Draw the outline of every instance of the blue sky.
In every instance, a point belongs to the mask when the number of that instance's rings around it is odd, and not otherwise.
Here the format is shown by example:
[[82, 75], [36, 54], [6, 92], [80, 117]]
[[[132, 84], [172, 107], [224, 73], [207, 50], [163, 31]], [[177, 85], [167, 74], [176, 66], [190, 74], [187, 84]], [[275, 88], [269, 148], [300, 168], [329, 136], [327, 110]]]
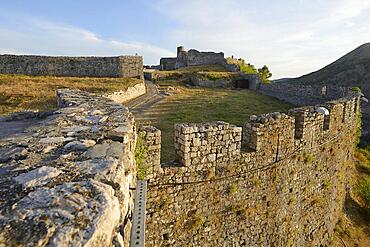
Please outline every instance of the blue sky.
[[138, 54], [143, 55], [145, 64], [158, 64], [160, 56], [174, 56], [177, 45], [204, 50], [223, 51], [228, 56], [232, 55], [245, 58], [249, 62], [260, 67], [265, 64], [269, 66], [275, 78], [298, 76], [319, 69], [360, 45], [370, 41], [370, 0], [262, 0], [258, 1], [240, 0], [190, 0], [186, 1], [164, 0], [104, 0], [63, 0], [58, 1], [42, 0], [3, 0], [0, 6], [0, 53], [59, 55], [105, 55]]

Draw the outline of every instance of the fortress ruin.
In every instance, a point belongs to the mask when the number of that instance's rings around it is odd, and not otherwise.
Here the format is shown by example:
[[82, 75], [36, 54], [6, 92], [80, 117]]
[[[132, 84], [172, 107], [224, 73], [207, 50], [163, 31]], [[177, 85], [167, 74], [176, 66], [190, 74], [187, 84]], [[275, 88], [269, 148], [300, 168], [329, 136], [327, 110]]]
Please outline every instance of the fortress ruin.
[[[200, 124], [176, 124], [175, 129], [175, 150], [179, 157], [178, 162], [163, 167], [160, 161], [161, 131], [153, 127], [143, 127], [137, 132], [133, 116], [124, 105], [77, 90], [62, 89], [57, 94], [59, 109], [53, 114], [43, 120], [39, 127], [13, 139], [1, 141], [1, 176], [0, 185], [2, 189], [0, 230], [0, 239], [10, 246], [22, 244], [35, 245], [40, 242], [72, 245], [77, 243], [84, 246], [107, 246], [111, 244], [128, 245], [131, 223], [137, 172], [134, 159], [136, 143], [140, 142], [144, 151], [144, 164], [149, 167], [146, 177], [148, 184], [148, 197], [146, 216], [146, 243], [150, 246], [170, 245], [175, 246], [220, 246], [224, 245], [255, 246], [320, 246], [329, 244], [345, 198], [347, 163], [352, 161], [359, 114], [359, 97], [350, 93], [344, 98], [313, 106], [293, 109], [287, 113], [274, 113], [251, 117], [242, 128], [223, 122]], [[324, 114], [318, 106], [327, 108], [329, 114]]]
[[217, 65], [229, 66], [230, 68], [235, 70], [235, 67], [227, 64], [226, 60], [224, 57], [224, 53], [222, 52], [217, 53], [213, 52], [200, 52], [194, 49], [191, 49], [187, 52], [183, 46], [179, 46], [177, 49], [177, 57], [169, 57], [160, 59], [160, 70], [174, 70], [180, 68], [189, 66], [210, 65], [219, 64]]
[[[146, 211], [140, 211], [139, 220], [145, 219], [145, 243], [150, 246], [325, 246], [331, 243], [335, 227], [344, 204], [348, 186], [348, 164], [352, 162], [360, 116], [360, 96], [348, 88], [296, 85], [271, 83], [256, 86], [255, 91], [298, 105], [312, 105], [292, 109], [285, 113], [276, 112], [250, 117], [242, 127], [219, 121], [199, 124], [179, 123], [175, 125], [174, 144], [177, 160], [165, 164], [161, 164], [161, 130], [149, 125], [137, 129], [134, 117], [126, 106], [117, 102], [117, 97], [106, 98], [78, 90], [62, 89], [57, 90], [58, 109], [51, 113], [31, 113], [39, 122], [23, 133], [0, 140], [0, 246], [35, 246], [48, 244], [55, 246], [129, 246], [130, 234], [141, 233], [140, 226], [133, 223], [135, 192], [142, 197], [137, 179], [147, 181], [147, 196]], [[142, 77], [142, 57], [84, 58], [17, 56], [0, 55], [0, 73], [20, 73], [36, 75], [82, 76]], [[186, 52], [181, 46], [170, 68], [224, 62], [223, 53], [200, 53], [194, 50]]]

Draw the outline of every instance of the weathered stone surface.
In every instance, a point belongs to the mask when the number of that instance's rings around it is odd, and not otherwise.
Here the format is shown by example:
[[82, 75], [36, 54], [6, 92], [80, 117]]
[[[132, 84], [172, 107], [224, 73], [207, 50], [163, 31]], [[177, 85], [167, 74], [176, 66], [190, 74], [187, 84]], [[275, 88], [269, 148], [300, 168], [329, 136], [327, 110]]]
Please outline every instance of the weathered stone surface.
[[[112, 233], [115, 227], [119, 222], [120, 218], [119, 201], [114, 195], [114, 190], [109, 185], [94, 181], [84, 181], [86, 182], [67, 183], [50, 188], [40, 188], [30, 193], [12, 206], [12, 214], [6, 215], [0, 224], [2, 228], [0, 235], [0, 243], [6, 244], [6, 246], [44, 246], [46, 243], [49, 246], [109, 246], [112, 240]], [[17, 231], [14, 231], [14, 227], [17, 227]]]
[[[136, 138], [136, 129], [133, 117], [126, 107], [105, 98], [77, 90], [62, 89], [57, 91], [57, 97], [60, 108], [49, 116], [41, 120], [36, 129], [32, 128], [14, 137], [0, 140], [0, 246], [110, 246], [116, 241], [127, 243], [131, 228], [130, 219], [134, 201], [129, 189], [135, 186], [136, 173], [134, 157], [134, 150]], [[110, 132], [115, 132], [120, 138], [112, 140]], [[97, 131], [91, 131], [94, 127]]]
[[[84, 151], [90, 147], [94, 146], [97, 143], [93, 140], [83, 140], [82, 142], [80, 141], [74, 141], [67, 143], [64, 147], [64, 149], [71, 151]], [[67, 134], [68, 136], [68, 133]]]
[[26, 189], [31, 187], [35, 187], [47, 184], [52, 178], [56, 177], [63, 172], [58, 169], [52, 167], [44, 166], [30, 171], [26, 173], [21, 174], [14, 178], [14, 180], [20, 184]]

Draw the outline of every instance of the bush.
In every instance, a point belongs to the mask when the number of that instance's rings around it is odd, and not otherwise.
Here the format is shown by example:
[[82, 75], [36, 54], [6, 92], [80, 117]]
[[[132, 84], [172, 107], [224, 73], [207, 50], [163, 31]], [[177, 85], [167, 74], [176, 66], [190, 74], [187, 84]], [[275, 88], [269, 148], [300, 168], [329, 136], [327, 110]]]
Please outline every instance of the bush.
[[358, 185], [358, 194], [361, 198], [364, 204], [364, 208], [370, 213], [370, 177], [367, 177], [360, 181]]
[[361, 93], [361, 89], [358, 87], [352, 87], [351, 90], [356, 93]]
[[137, 170], [137, 175], [138, 179], [142, 180], [146, 178], [147, 174], [148, 176], [151, 171], [151, 168], [149, 164], [145, 164], [145, 158], [147, 154], [148, 150], [144, 140], [145, 134], [143, 131], [138, 134], [138, 138], [136, 143], [135, 152], [135, 158]]
[[205, 222], [205, 218], [201, 215], [197, 215], [199, 216], [195, 216], [194, 218], [187, 222], [187, 225], [186, 223], [185, 228], [192, 231], [196, 231], [202, 227]]
[[248, 63], [248, 64], [246, 63], [244, 59], [239, 58], [239, 59], [232, 58], [228, 57], [230, 58], [226, 58], [228, 64], [234, 64], [239, 66], [240, 71], [245, 73], [248, 74], [257, 74], [257, 70], [254, 65]]

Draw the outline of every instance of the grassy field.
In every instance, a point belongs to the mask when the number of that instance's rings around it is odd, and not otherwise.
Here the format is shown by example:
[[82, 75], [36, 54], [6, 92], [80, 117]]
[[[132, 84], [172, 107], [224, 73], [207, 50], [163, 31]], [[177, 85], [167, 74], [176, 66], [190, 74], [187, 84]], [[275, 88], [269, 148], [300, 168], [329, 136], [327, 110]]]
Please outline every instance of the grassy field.
[[56, 105], [55, 90], [59, 88], [72, 88], [79, 89], [100, 94], [121, 90], [138, 83], [139, 79], [113, 78], [90, 78], [68, 77], [35, 76], [13, 75], [4, 75], [0, 74], [0, 115], [3, 115], [18, 111], [27, 109], [31, 110], [48, 111], [55, 109]]
[[162, 132], [162, 161], [168, 161], [175, 158], [174, 149], [174, 123], [188, 122], [197, 123], [221, 120], [240, 126], [241, 126], [248, 120], [250, 115], [278, 111], [285, 111], [291, 108], [291, 105], [282, 102], [249, 90], [214, 89], [204, 88], [194, 88], [190, 89], [182, 86], [177, 82], [169, 80], [158, 82], [162, 89], [170, 86], [175, 90], [168, 91], [172, 94], [151, 108], [137, 115], [136, 118], [139, 125], [152, 125], [158, 127]]
[[224, 66], [220, 65], [203, 65], [199, 66], [192, 66], [180, 68], [176, 70], [166, 71], [157, 71], [153, 74], [156, 74], [158, 78], [153, 80], [155, 81], [170, 80], [190, 80], [191, 76], [198, 74], [201, 76], [205, 77], [209, 77], [211, 79], [217, 79], [227, 77], [227, 78], [235, 76], [236, 73], [228, 72]]

